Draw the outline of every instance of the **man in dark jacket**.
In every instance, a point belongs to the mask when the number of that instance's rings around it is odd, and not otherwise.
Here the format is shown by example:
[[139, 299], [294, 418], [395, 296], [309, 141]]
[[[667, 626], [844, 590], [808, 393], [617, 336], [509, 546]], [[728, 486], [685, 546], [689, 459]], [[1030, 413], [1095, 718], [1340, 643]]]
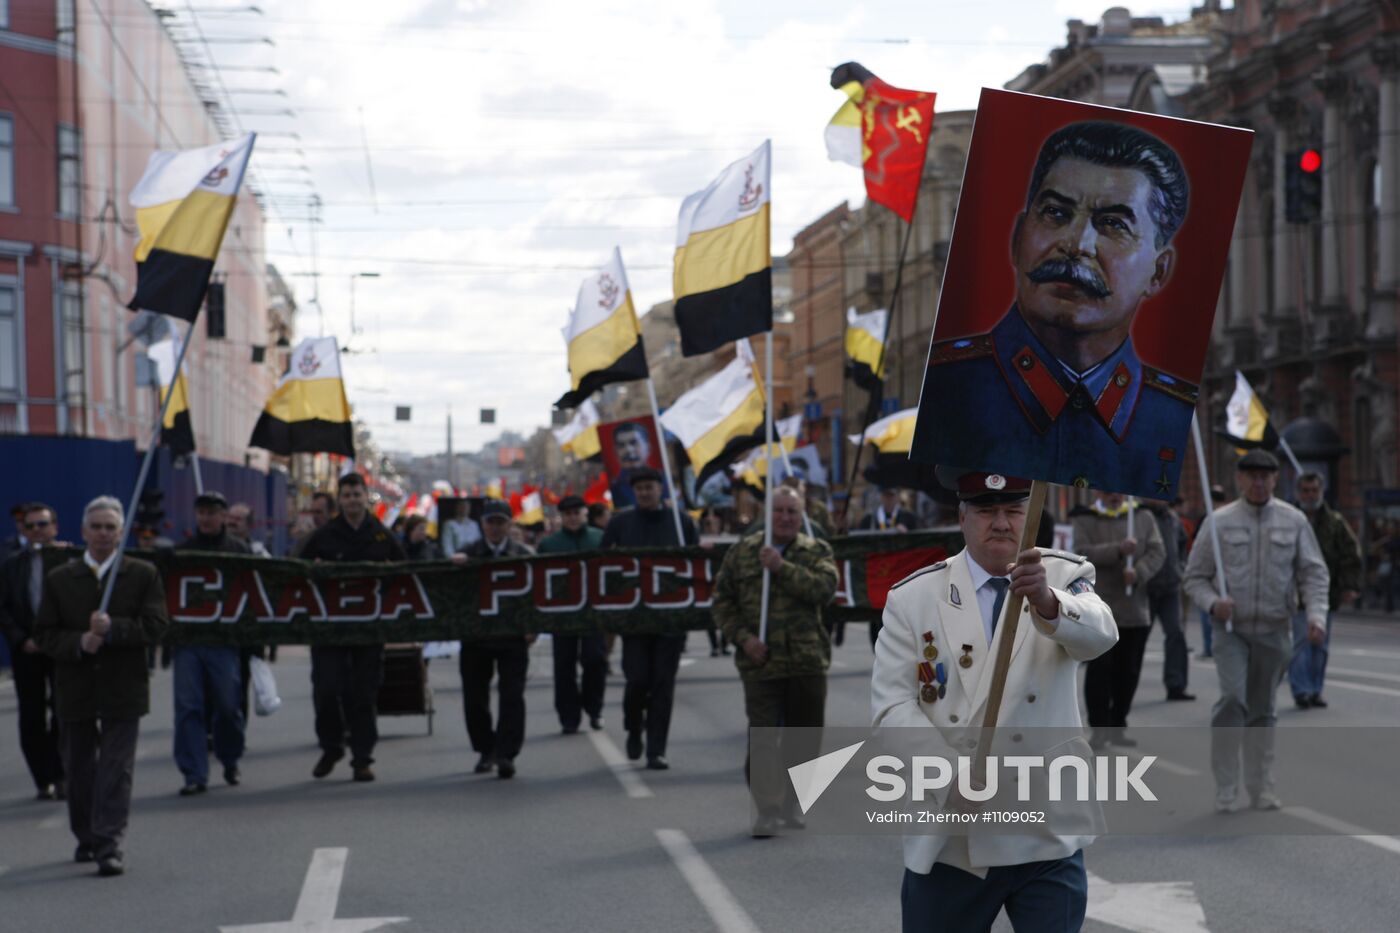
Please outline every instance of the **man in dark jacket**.
[[[537, 636], [527, 635], [462, 640], [459, 662], [463, 693], [465, 723], [472, 747], [480, 756], [473, 772], [483, 774], [495, 770], [500, 779], [512, 779], [516, 772], [515, 760], [523, 744], [525, 725], [524, 688], [529, 659], [529, 648]], [[454, 555], [454, 563], [534, 555], [534, 549], [511, 539], [511, 508], [504, 502], [495, 499], [486, 501], [482, 509], [482, 537]], [[490, 705], [490, 686], [494, 675], [498, 675], [499, 706], [496, 727], [492, 728]]]
[[19, 717], [20, 746], [41, 800], [62, 799], [65, 792], [59, 740], [59, 722], [54, 704], [55, 661], [41, 652], [34, 638], [33, 630], [42, 597], [44, 572], [41, 548], [55, 543], [58, 528], [56, 514], [50, 506], [35, 502], [26, 506], [22, 521], [28, 547], [0, 564], [0, 633], [10, 646]]
[[[34, 635], [39, 648], [55, 660], [58, 713], [62, 721], [61, 742], [68, 781], [69, 824], [78, 842], [74, 861], [97, 862], [100, 875], [118, 875], [125, 871], [121, 846], [128, 820], [140, 717], [150, 712], [146, 648], [160, 640], [168, 624], [164, 589], [155, 566], [127, 556], [117, 565], [116, 548], [123, 532], [124, 510], [116, 499], [104, 496], [91, 501], [84, 511], [83, 534], [87, 547], [82, 559], [64, 564], [48, 572]], [[117, 573], [107, 612], [98, 610], [109, 573]]]
[[[241, 776], [238, 764], [244, 749], [246, 722], [241, 703], [243, 687], [239, 649], [231, 646], [175, 646], [173, 653], [174, 759], [184, 779], [179, 796], [192, 796], [206, 792], [209, 768], [208, 737], [212, 735], [213, 752], [223, 766], [223, 778], [230, 787], [240, 784]], [[248, 544], [226, 533], [228, 503], [220, 492], [208, 491], [195, 498], [196, 532], [183, 542], [177, 550], [251, 555]]]
[[[1324, 497], [1326, 487], [1324, 477], [1318, 472], [1306, 472], [1298, 477], [1296, 489], [1299, 505], [1309, 520], [1330, 575], [1328, 619], [1345, 604], [1355, 600], [1360, 590], [1362, 569], [1359, 545], [1353, 532], [1343, 516], [1328, 506]], [[1322, 643], [1314, 643], [1308, 638], [1306, 612], [1297, 612], [1292, 623], [1293, 653], [1289, 669], [1289, 679], [1296, 706], [1300, 709], [1328, 706], [1322, 694], [1329, 649], [1331, 624]]]
[[[373, 781], [373, 752], [377, 739], [377, 696], [383, 673], [383, 644], [346, 646], [312, 646], [311, 655], [316, 731], [322, 754], [312, 772], [314, 778], [325, 778], [344, 754], [347, 725], [354, 781]], [[404, 561], [404, 550], [396, 537], [368, 512], [367, 490], [363, 477], [353, 471], [339, 478], [337, 502], [340, 512], [308, 538], [300, 556], [305, 560], [341, 562]]]
[[1164, 654], [1163, 681], [1168, 701], [1191, 701], [1196, 697], [1187, 691], [1188, 681], [1189, 653], [1182, 620], [1181, 583], [1188, 538], [1180, 518], [1170, 504], [1161, 500], [1144, 500], [1143, 504], [1156, 522], [1165, 547], [1165, 558], [1160, 568], [1147, 583], [1149, 617], [1161, 621], [1164, 638]]
[[[670, 766], [665, 755], [674, 695], [675, 680], [685, 643], [685, 635], [624, 635], [622, 664], [626, 683], [624, 691], [624, 726], [628, 733], [626, 747], [629, 759], [639, 760], [645, 751], [648, 769], [663, 770]], [[636, 507], [616, 513], [604, 533], [602, 547], [641, 548], [698, 544], [696, 529], [688, 516], [681, 515], [683, 541], [677, 541], [674, 515], [662, 505], [662, 480], [659, 472], [649, 466], [633, 470], [630, 479], [636, 501]]]
[[[552, 641], [554, 676], [554, 703], [564, 735], [578, 732], [582, 712], [587, 712], [592, 730], [601, 730], [604, 726], [602, 715], [606, 679], [607, 659], [604, 635], [600, 633], [586, 636], [554, 635]], [[539, 554], [550, 554], [597, 550], [602, 543], [603, 531], [588, 525], [588, 509], [581, 497], [570, 495], [560, 500], [558, 507], [562, 528], [539, 543]], [[582, 686], [580, 690], [578, 668], [582, 665]]]

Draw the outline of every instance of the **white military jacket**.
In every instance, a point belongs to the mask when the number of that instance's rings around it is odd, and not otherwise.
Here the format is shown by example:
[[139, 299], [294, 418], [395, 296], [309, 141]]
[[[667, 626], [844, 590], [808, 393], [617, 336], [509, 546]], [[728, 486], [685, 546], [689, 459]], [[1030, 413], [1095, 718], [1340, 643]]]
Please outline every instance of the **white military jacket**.
[[[910, 575], [890, 590], [876, 647], [872, 681], [873, 724], [878, 727], [931, 725], [940, 729], [951, 745], [976, 747], [963, 730], [983, 724], [995, 653], [1006, 627], [999, 624], [989, 646], [965, 550], [949, 560]], [[1017, 632], [998, 722], [998, 737], [1004, 727], [1082, 729], [1077, 684], [1078, 666], [1110, 650], [1119, 637], [1110, 609], [1094, 592], [1095, 567], [1081, 556], [1041, 548], [1049, 585], [1060, 604], [1058, 620], [1046, 621], [1025, 602]], [[937, 860], [984, 876], [986, 868], [1066, 857], [1093, 840], [1095, 836], [1055, 836], [1046, 827], [1039, 835], [905, 836], [905, 867], [925, 875]], [[919, 669], [928, 633], [947, 672], [945, 696], [929, 704], [921, 699]], [[958, 663], [965, 654], [972, 659], [969, 667]], [[1089, 755], [1087, 745], [1074, 753]]]

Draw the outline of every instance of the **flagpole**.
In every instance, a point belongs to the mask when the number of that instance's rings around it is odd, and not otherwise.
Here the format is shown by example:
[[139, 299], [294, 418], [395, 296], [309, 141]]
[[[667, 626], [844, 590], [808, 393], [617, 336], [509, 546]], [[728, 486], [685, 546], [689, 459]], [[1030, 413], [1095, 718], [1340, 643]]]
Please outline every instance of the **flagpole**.
[[678, 546], [685, 546], [685, 541], [679, 503], [679, 490], [672, 477], [665, 435], [665, 429], [661, 422], [658, 402], [652, 378], [648, 375], [646, 381], [653, 417], [657, 430], [661, 458], [666, 478], [666, 485], [671, 486], [671, 501]]
[[[898, 310], [902, 279], [908, 247], [911, 240], [914, 225], [912, 219], [906, 228], [897, 263], [895, 281], [891, 295], [890, 307], [886, 317], [880, 352], [874, 371], [875, 378], [881, 381], [881, 390], [878, 397], [883, 400], [883, 381], [881, 376], [884, 366], [891, 327]], [[847, 486], [847, 495], [842, 514], [843, 520], [849, 522], [849, 509], [859, 475], [860, 464], [865, 446], [864, 433], [875, 419], [877, 394], [872, 390], [867, 408], [865, 420], [858, 435], [862, 437], [862, 442], [858, 447], [853, 460], [851, 476]]]
[[160, 437], [166, 414], [175, 393], [183, 362], [192, 339], [195, 323], [191, 320], [189, 329], [176, 357], [169, 391], [165, 393], [158, 412], [148, 448], [143, 459], [124, 519], [124, 523], [112, 567], [107, 576], [98, 610], [105, 613], [110, 603], [115, 581], [121, 566], [137, 507], [156, 452], [160, 445]]
[[200, 462], [197, 451], [191, 451], [189, 455], [197, 496], [202, 496], [204, 493], [204, 487]]
[[[1133, 538], [1134, 534], [1134, 523], [1135, 501], [1133, 497], [1128, 497], [1126, 501], [1127, 515], [1127, 538]], [[1126, 556], [1126, 567], [1131, 571], [1134, 567], [1134, 554], [1131, 553]], [[1132, 584], [1125, 585], [1125, 595], [1131, 597], [1133, 593], [1134, 588]]]
[[[772, 443], [774, 402], [773, 395], [773, 369], [772, 330], [765, 333], [765, 438], [767, 443]], [[772, 501], [773, 471], [770, 456], [768, 468], [765, 472], [764, 528], [764, 548], [772, 547]], [[766, 565], [763, 570], [761, 595], [759, 641], [766, 644], [766, 635], [770, 598], [771, 574]]]
[[1295, 472], [1294, 480], [1296, 485], [1297, 478], [1303, 473], [1303, 469], [1300, 463], [1296, 457], [1291, 447], [1280, 432], [1278, 438], [1280, 447], [1293, 467]]
[[[1193, 416], [1192, 427], [1198, 470], [1202, 487], [1206, 518], [1210, 527], [1211, 539], [1216, 575], [1219, 582], [1219, 590], [1222, 597], [1228, 597], [1228, 590], [1218, 531], [1214, 518], [1214, 511], [1206, 459], [1202, 439], [1198, 416]], [[1233, 619], [1227, 619], [1225, 623], [1227, 633], [1233, 631]]]

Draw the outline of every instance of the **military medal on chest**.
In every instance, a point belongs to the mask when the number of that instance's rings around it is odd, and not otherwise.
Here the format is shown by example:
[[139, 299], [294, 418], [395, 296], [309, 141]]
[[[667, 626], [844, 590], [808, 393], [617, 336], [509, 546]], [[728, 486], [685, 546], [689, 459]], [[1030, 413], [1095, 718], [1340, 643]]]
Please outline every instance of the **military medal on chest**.
[[971, 653], [973, 649], [973, 645], [969, 644], [960, 645], [963, 652], [962, 656], [958, 661], [959, 665], [964, 668], [970, 668], [974, 662]]
[[937, 659], [939, 655], [938, 650], [933, 640], [933, 634], [930, 632], [924, 632], [922, 637], [925, 644], [923, 651], [923, 655], [926, 660], [933, 661]]
[[921, 684], [920, 695], [923, 702], [931, 704], [942, 698], [946, 697], [946, 669], [942, 663], [935, 664], [929, 660], [919, 663], [918, 671]]

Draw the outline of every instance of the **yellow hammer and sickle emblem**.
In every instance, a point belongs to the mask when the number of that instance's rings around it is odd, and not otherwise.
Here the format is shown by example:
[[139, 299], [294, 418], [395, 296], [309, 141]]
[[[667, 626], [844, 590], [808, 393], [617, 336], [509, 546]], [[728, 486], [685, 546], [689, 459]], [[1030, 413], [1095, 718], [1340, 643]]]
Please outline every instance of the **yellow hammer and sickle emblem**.
[[896, 121], [896, 128], [902, 130], [908, 130], [914, 137], [918, 143], [923, 144], [922, 133], [915, 127], [922, 122], [920, 113], [913, 105], [897, 112]]

